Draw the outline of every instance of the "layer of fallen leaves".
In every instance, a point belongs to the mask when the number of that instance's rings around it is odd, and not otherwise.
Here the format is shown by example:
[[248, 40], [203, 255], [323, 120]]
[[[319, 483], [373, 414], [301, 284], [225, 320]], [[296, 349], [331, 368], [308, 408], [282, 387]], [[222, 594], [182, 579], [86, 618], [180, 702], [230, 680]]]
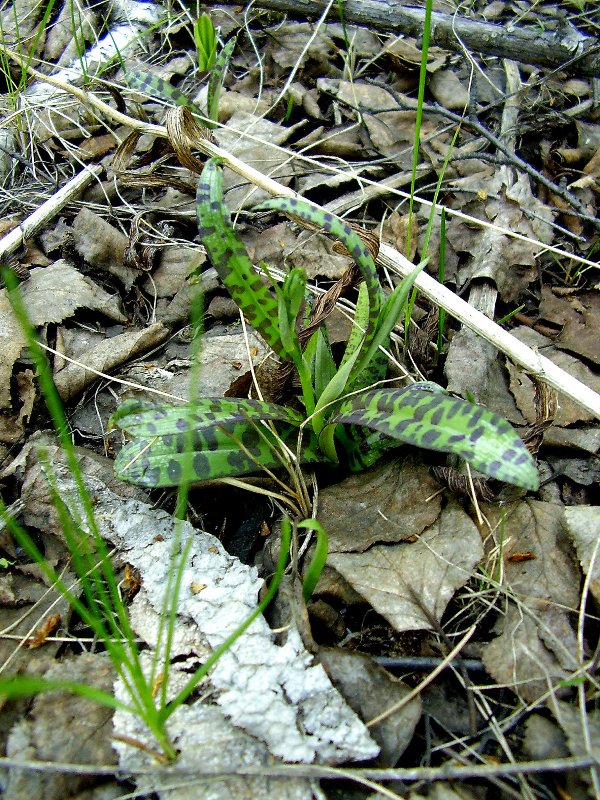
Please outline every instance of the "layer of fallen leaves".
[[[198, 699], [182, 708], [171, 727], [185, 770], [234, 772], [248, 763], [270, 767], [282, 760], [327, 764], [370, 759], [379, 766], [543, 760], [571, 755], [598, 758], [600, 735], [596, 698], [597, 611], [600, 600], [600, 425], [574, 402], [551, 397], [543, 414], [539, 386], [469, 331], [446, 326], [443, 352], [436, 355], [437, 322], [432, 309], [418, 303], [408, 354], [397, 354], [408, 369], [486, 404], [520, 427], [538, 449], [544, 484], [534, 499], [491, 485], [475, 501], [469, 475], [439, 470], [411, 453], [387, 460], [366, 473], [346, 478], [319, 474], [318, 517], [330, 535], [328, 564], [307, 609], [292, 577], [270, 613], [277, 637], [265, 622], [217, 667]], [[122, 443], [106, 433], [106, 420], [122, 398], [189, 397], [191, 281], [200, 282], [206, 299], [200, 372], [192, 391], [214, 397], [244, 385], [249, 356], [258, 367], [266, 352], [252, 332], [245, 338], [237, 314], [195, 238], [193, 173], [179, 164], [170, 148], [146, 135], [114, 170], [115, 152], [129, 131], [98, 122], [67, 95], [38, 82], [2, 100], [18, 124], [3, 127], [0, 152], [6, 232], [86, 161], [101, 163], [105, 176], [19, 253], [23, 299], [41, 341], [48, 346], [56, 383], [68, 410], [84, 473], [120, 569], [127, 561], [141, 587], [130, 606], [133, 626], [151, 657], [168, 563], [173, 498], [148, 495], [113, 481], [109, 460]], [[598, 272], [544, 251], [540, 242], [597, 262], [597, 229], [575, 211], [565, 192], [592, 218], [596, 213], [600, 170], [600, 129], [591, 80], [521, 69], [493, 58], [459, 59], [436, 47], [429, 54], [416, 190], [426, 200], [443, 177], [440, 201], [447, 209], [444, 279], [497, 320], [509, 314], [515, 336], [600, 392]], [[229, 6], [210, 10], [223, 38], [239, 36], [220, 104], [219, 144], [249, 164], [374, 232], [416, 261], [428, 254], [432, 275], [440, 271], [440, 218], [416, 203], [411, 224], [406, 200], [412, 163], [420, 51], [416, 42], [330, 21], [325, 25]], [[172, 668], [175, 687], [256, 603], [260, 582], [253, 559], [267, 576], [278, 544], [272, 509], [233, 491], [204, 487], [190, 495], [194, 560], [180, 605]], [[101, 21], [95, 8], [83, 6], [75, 22], [67, 2], [35, 41], [41, 6], [18, 2], [0, 18], [7, 47], [19, 36], [69, 81], [98, 72], [118, 42], [121, 67], [150, 69], [204, 106], [207, 81], [195, 73], [189, 10], [165, 20], [160, 6], [115, 3], [108, 20], [112, 34], [96, 48]], [[53, 439], [38, 432], [48, 424], [20, 329], [4, 289], [0, 289], [0, 442], [2, 495], [41, 544], [48, 562], [70, 583], [69, 558], [37, 455], [38, 446], [49, 448], [67, 498], [72, 490]], [[0, 653], [1, 673], [59, 674], [107, 689], [116, 678], [66, 604], [2, 529], [0, 533]], [[0, 707], [1, 747], [12, 758], [121, 766], [125, 772], [151, 764], [152, 738], [138, 722], [61, 694]], [[265, 195], [239, 176], [226, 171], [226, 201], [254, 262], [266, 261], [275, 273], [292, 265], [304, 268], [316, 291], [328, 288], [350, 264], [325, 236], [247, 212]], [[165, 797], [312, 797], [311, 781], [256, 777], [204, 782], [198, 773], [186, 785], [139, 777], [138, 791]], [[494, 796], [587, 796], [598, 791], [596, 774], [580, 770], [557, 777], [495, 779]], [[84, 798], [83, 778], [10, 769], [0, 776], [4, 797]], [[119, 108], [161, 122], [163, 105], [127, 91], [120, 67], [111, 73]], [[484, 16], [504, 24], [529, 24], [529, 5], [487, 4]], [[535, 6], [547, 26], [566, 25], [577, 4]], [[327, 320], [331, 342], [344, 342], [349, 324], [340, 312]], [[424, 784], [409, 797], [456, 796], [459, 787]], [[460, 657], [427, 684], [426, 677], [460, 641]], [[585, 9], [572, 21], [593, 36], [599, 24]], [[460, 786], [460, 797], [482, 797], [481, 783]], [[511, 153], [526, 161], [546, 182], [524, 172]], [[400, 681], [374, 659], [392, 659]], [[458, 136], [450, 112], [466, 115]]]

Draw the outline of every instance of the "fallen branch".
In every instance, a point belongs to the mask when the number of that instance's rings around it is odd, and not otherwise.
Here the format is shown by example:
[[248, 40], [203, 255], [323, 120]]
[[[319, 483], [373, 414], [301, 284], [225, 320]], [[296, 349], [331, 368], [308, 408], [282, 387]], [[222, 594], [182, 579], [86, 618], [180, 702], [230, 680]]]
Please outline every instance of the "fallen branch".
[[[152, 775], [180, 779], [185, 775], [192, 775], [196, 779], [200, 777], [217, 777], [231, 774], [249, 776], [296, 778], [302, 777], [316, 779], [349, 780], [366, 779], [380, 782], [403, 781], [418, 782], [447, 781], [484, 780], [494, 776], [504, 777], [553, 773], [565, 774], [570, 771], [584, 770], [598, 765], [598, 760], [591, 756], [571, 756], [562, 758], [514, 763], [475, 763], [463, 766], [418, 767], [398, 768], [346, 768], [304, 764], [285, 764], [250, 766], [238, 765], [234, 773], [203, 770], [195, 764], [189, 765], [178, 763], [171, 767], [155, 766], [143, 766], [127, 770], [126, 775]], [[0, 767], [52, 774], [60, 773], [82, 775], [123, 775], [125, 771], [118, 765], [93, 765], [83, 763], [44, 761], [19, 757], [0, 757]]]
[[[541, 32], [538, 27], [509, 29], [501, 25], [433, 11], [429, 44], [462, 54], [465, 48], [472, 51], [529, 64], [575, 72], [580, 76], [600, 76], [600, 49], [597, 39], [580, 34], [575, 28], [564, 23], [552, 32]], [[347, 22], [397, 34], [404, 34], [419, 39], [423, 34], [425, 8], [407, 6], [400, 0], [345, 0], [343, 7], [344, 17]], [[322, 15], [327, 5], [326, 0], [256, 0], [252, 6], [288, 13], [298, 20]], [[330, 13], [331, 21], [339, 20], [338, 8], [334, 6]], [[225, 4], [238, 5], [237, 0], [225, 0]]]
[[81, 193], [102, 171], [102, 166], [92, 165], [82, 170], [31, 214], [17, 225], [0, 240], [0, 259], [4, 259], [18, 249], [22, 244], [42, 230], [52, 218], [56, 216], [67, 204]]

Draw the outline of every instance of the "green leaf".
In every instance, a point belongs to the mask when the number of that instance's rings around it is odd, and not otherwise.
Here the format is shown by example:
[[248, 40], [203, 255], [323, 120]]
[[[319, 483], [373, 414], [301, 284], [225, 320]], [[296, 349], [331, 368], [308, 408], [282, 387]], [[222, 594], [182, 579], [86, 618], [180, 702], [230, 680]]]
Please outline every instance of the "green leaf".
[[[115, 460], [115, 472], [118, 477], [129, 482], [148, 487], [178, 486], [184, 475], [193, 482], [228, 477], [236, 477], [259, 472], [263, 469], [276, 469], [282, 466], [280, 441], [284, 443], [292, 452], [296, 452], [299, 433], [298, 428], [283, 424], [277, 425], [277, 434], [260, 424], [238, 423], [232, 425], [217, 426], [202, 432], [195, 431], [177, 435], [170, 439], [166, 437], [138, 437], [124, 446]], [[311, 462], [320, 461], [315, 441], [310, 447], [303, 442], [301, 460]]]
[[535, 491], [540, 483], [535, 463], [522, 441], [509, 424], [498, 415], [486, 409], [450, 396], [440, 386], [426, 382], [415, 384], [403, 390], [377, 390], [357, 396], [347, 403], [332, 422], [365, 426], [402, 442], [428, 449], [455, 454], [463, 458], [478, 470], [494, 478]]
[[357, 302], [352, 327], [340, 365], [343, 366], [346, 362], [356, 351], [360, 349], [364, 340], [369, 320], [369, 300], [366, 285], [363, 281], [359, 287]]
[[223, 203], [222, 170], [215, 159], [209, 159], [198, 182], [197, 193], [197, 208], [200, 236], [212, 263], [231, 296], [253, 327], [278, 356], [285, 359], [289, 354], [283, 344], [278, 326], [278, 303], [254, 269], [243, 244], [231, 226], [228, 212]]
[[212, 67], [209, 79], [207, 99], [207, 114], [210, 120], [218, 121], [218, 109], [221, 89], [226, 76], [230, 60], [237, 41], [235, 35], [226, 44], [218, 54]]
[[[259, 471], [263, 467], [273, 469], [281, 466], [279, 438], [295, 453], [302, 416], [291, 409], [254, 400], [230, 399], [202, 399], [196, 403], [178, 407], [153, 405], [127, 400], [110, 419], [109, 427], [118, 427], [136, 437], [122, 448], [115, 461], [115, 470], [118, 477], [136, 484], [154, 487], [177, 486], [185, 478], [194, 481], [245, 475]], [[306, 461], [320, 461], [316, 440], [308, 430], [302, 444], [302, 458]], [[278, 421], [276, 434], [268, 427], [261, 424], [261, 420]]]
[[322, 326], [317, 329], [314, 335], [316, 339], [314, 366], [314, 384], [316, 397], [319, 398], [336, 373], [337, 369], [328, 339], [326, 327]]
[[294, 360], [301, 357], [301, 350], [296, 331], [296, 323], [306, 291], [306, 275], [302, 269], [292, 268], [285, 278], [282, 286], [276, 288], [278, 299], [278, 313], [279, 329], [282, 342], [287, 352], [294, 355]]
[[146, 71], [129, 71], [126, 75], [126, 79], [129, 86], [133, 88], [174, 105], [184, 106], [190, 109], [192, 113], [204, 117], [202, 110], [188, 99], [187, 96], [162, 78]]
[[367, 385], [383, 378], [385, 374], [386, 362], [382, 357], [380, 347], [388, 347], [390, 335], [400, 316], [406, 304], [409, 293], [417, 276], [426, 265], [426, 261], [422, 261], [407, 275], [401, 281], [387, 298], [380, 313], [375, 330], [366, 350], [358, 361], [348, 382], [349, 388], [353, 390]]
[[179, 406], [161, 405], [133, 400], [127, 400], [114, 412], [109, 421], [109, 429], [118, 427], [134, 436], [143, 436], [147, 437], [180, 434], [190, 430], [200, 431], [218, 424], [228, 424], [241, 421], [256, 420], [277, 420], [298, 426], [303, 422], [302, 415], [290, 408], [257, 400], [234, 398], [201, 398], [195, 402]]
[[213, 68], [215, 61], [217, 42], [214, 25], [209, 15], [204, 12], [196, 21], [194, 25], [194, 36], [198, 57], [198, 69], [203, 72]]
[[317, 520], [310, 518], [302, 521], [297, 525], [298, 529], [316, 530], [317, 539], [313, 557], [308, 568], [305, 573], [303, 584], [303, 595], [305, 602], [308, 602], [318, 582], [326, 563], [328, 552], [328, 537], [323, 527]]

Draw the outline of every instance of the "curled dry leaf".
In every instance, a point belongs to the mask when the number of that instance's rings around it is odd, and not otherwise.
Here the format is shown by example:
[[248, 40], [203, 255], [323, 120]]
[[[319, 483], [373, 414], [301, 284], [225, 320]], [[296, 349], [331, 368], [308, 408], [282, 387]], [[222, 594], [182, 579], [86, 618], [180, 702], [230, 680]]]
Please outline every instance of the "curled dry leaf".
[[[29, 280], [19, 289], [31, 324], [36, 327], [52, 322], [57, 323], [73, 315], [78, 308], [85, 308], [97, 311], [114, 320], [122, 323], [128, 321], [120, 310], [118, 301], [65, 261], [61, 260], [45, 268], [32, 269]], [[10, 408], [10, 382], [13, 366], [26, 342], [21, 326], [13, 314], [6, 288], [0, 291], [0, 409]]]
[[127, 361], [151, 349], [161, 343], [168, 336], [168, 330], [162, 323], [158, 322], [141, 331], [129, 331], [112, 338], [104, 340], [78, 359], [90, 369], [69, 362], [55, 377], [55, 383], [60, 395], [63, 400], [71, 400], [78, 396], [89, 385], [98, 379], [96, 372], [108, 373]]

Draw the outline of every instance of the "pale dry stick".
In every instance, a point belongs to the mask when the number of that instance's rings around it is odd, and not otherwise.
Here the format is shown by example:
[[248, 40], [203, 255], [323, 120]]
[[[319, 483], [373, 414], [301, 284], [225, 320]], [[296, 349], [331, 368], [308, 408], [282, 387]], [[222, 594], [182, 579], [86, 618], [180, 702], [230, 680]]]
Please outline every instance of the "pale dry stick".
[[55, 217], [70, 201], [76, 197], [95, 179], [102, 173], [102, 166], [92, 165], [84, 169], [68, 182], [57, 192], [42, 204], [31, 214], [27, 217], [0, 240], [0, 259], [4, 258], [18, 249], [26, 240], [30, 239], [46, 226], [49, 220]]
[[[565, 395], [600, 419], [600, 395], [541, 355], [521, 342], [484, 315], [472, 308], [426, 273], [420, 272], [415, 281], [414, 286], [436, 304], [477, 333], [507, 355], [517, 364]], [[297, 197], [295, 192], [257, 170], [209, 140], [198, 128], [198, 138], [192, 143], [206, 154], [220, 159], [234, 171], [271, 194], [287, 197]], [[66, 85], [29, 67], [29, 72], [39, 79], [50, 83], [72, 94], [86, 104], [91, 104], [121, 124], [166, 139], [167, 132], [164, 126], [145, 123], [123, 114], [95, 96], [76, 87]], [[412, 263], [389, 245], [382, 244], [377, 261], [380, 265], [391, 269], [404, 276], [415, 267]], [[562, 250], [538, 242], [540, 248], [567, 256]], [[508, 235], [532, 243], [532, 239], [501, 229]], [[598, 264], [578, 257], [573, 260], [598, 268]], [[466, 215], [458, 213], [459, 218], [471, 219]], [[180, 107], [179, 112], [185, 114], [187, 110]], [[418, 201], [431, 206], [429, 201]], [[192, 119], [188, 112], [190, 124]]]

